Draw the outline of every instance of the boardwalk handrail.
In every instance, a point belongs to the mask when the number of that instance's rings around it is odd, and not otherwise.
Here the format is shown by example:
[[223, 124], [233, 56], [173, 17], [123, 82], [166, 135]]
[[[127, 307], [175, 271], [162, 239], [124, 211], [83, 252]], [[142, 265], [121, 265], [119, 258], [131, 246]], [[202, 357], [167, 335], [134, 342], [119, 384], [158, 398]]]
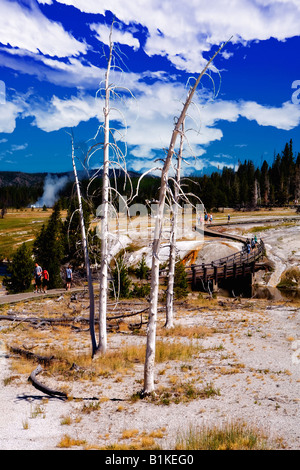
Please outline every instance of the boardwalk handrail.
[[[246, 239], [240, 237], [236, 237], [236, 240], [245, 244], [244, 248], [240, 251], [228, 256], [217, 259], [209, 263], [194, 264], [185, 268], [189, 279], [191, 277], [194, 285], [197, 279], [201, 278], [205, 281], [212, 279], [217, 281], [218, 277], [228, 278], [229, 277], [235, 277], [239, 275], [244, 275], [249, 272], [253, 272], [255, 262], [264, 255], [265, 249], [264, 242], [261, 240], [256, 244], [254, 249], [251, 249], [249, 254], [247, 251]], [[160, 276], [164, 277], [168, 275], [168, 269], [160, 270]], [[222, 237], [222, 232], [218, 235]]]
[[[261, 240], [254, 249], [251, 249], [250, 253], [247, 254], [246, 247], [241, 251], [235, 253], [226, 257], [220, 258], [209, 263], [203, 263], [196, 265], [197, 264], [191, 265], [195, 268], [199, 268], [215, 266], [221, 266], [225, 264], [230, 265], [236, 264], [234, 263], [238, 261], [241, 265], [244, 261], [249, 264], [259, 259], [263, 255], [264, 251], [264, 242]], [[185, 269], [191, 268], [190, 266]]]

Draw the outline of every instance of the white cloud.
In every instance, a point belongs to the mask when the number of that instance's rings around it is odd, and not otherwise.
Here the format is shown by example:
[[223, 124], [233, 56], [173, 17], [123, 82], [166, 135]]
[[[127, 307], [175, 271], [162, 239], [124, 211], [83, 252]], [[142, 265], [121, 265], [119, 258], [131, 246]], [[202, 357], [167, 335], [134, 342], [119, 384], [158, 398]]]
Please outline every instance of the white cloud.
[[[127, 45], [135, 49], [139, 49], [139, 42], [131, 33], [126, 31], [122, 31], [114, 27], [112, 31], [112, 39], [114, 43], [118, 43]], [[94, 24], [96, 23], [90, 25], [91, 30], [96, 32], [97, 39], [107, 45], [110, 45], [109, 37], [111, 30], [104, 24]]]
[[68, 99], [60, 99], [55, 96], [53, 96], [49, 105], [32, 104], [26, 111], [26, 116], [34, 116], [34, 125], [47, 132], [57, 131], [66, 127], [76, 127], [80, 122], [87, 121], [95, 117], [101, 118], [102, 107], [100, 105], [99, 101], [90, 96], [80, 97], [72, 97]]
[[255, 120], [259, 125], [266, 126], [272, 126], [281, 129], [286, 130], [290, 130], [294, 128], [299, 125], [300, 121], [300, 106], [295, 105], [290, 102], [282, 103], [284, 104], [280, 107], [263, 106], [257, 103], [253, 102], [244, 102], [241, 104], [240, 115], [245, 117], [249, 120]]
[[88, 47], [83, 43], [78, 41], [72, 36], [64, 30], [61, 24], [51, 21], [44, 16], [40, 11], [37, 5], [31, 2], [25, 8], [15, 1], [1, 0], [0, 31], [0, 42], [5, 45], [8, 45], [14, 48], [20, 48], [38, 54], [39, 52], [52, 56], [64, 57], [71, 56], [76, 56], [81, 53], [85, 53]]
[[[153, 166], [153, 159], [156, 152], [163, 157], [164, 149], [168, 149], [174, 125], [174, 118], [179, 116], [182, 108], [182, 104], [187, 92], [184, 86], [174, 83], [156, 82], [150, 86], [138, 82], [133, 75], [131, 81], [137, 96], [135, 100], [127, 97], [121, 102], [116, 102], [111, 105], [120, 110], [120, 114], [112, 111], [110, 117], [112, 126], [114, 120], [119, 122], [118, 126], [124, 127], [123, 116], [125, 116], [127, 126], [125, 140], [135, 158], [135, 168], [142, 165]], [[289, 130], [295, 128], [300, 122], [300, 107], [288, 102], [279, 107], [264, 106], [255, 102], [216, 100], [208, 101], [205, 95], [200, 91], [195, 97], [195, 106], [190, 108], [189, 115], [186, 120], [186, 157], [202, 155], [209, 144], [222, 139], [223, 133], [219, 125], [222, 121], [235, 122], [241, 117], [251, 120], [255, 120], [259, 126], [272, 126], [279, 129]], [[29, 102], [25, 115], [34, 117], [34, 125], [47, 132], [58, 130], [67, 127], [75, 127], [81, 122], [96, 118], [103, 123], [103, 103], [101, 99], [83, 93], [65, 99], [61, 99], [54, 95], [49, 104], [45, 103]], [[120, 140], [119, 132], [115, 132], [115, 139]]]
[[114, 0], [105, 1], [91, 0], [58, 0], [67, 5], [72, 5], [84, 12], [105, 14], [106, 9], [112, 11], [117, 18], [127, 24], [137, 23], [147, 27], [149, 33], [145, 47], [145, 51], [151, 56], [155, 54], [166, 55], [178, 68], [192, 72], [200, 71], [204, 63], [203, 52], [210, 50], [212, 45], [221, 43], [233, 36], [233, 42], [243, 42], [268, 39], [272, 37], [282, 40], [299, 34], [300, 26], [300, 5], [298, 0], [226, 0], [216, 0], [212, 3], [205, 0], [190, 0], [188, 6], [180, 0], [151, 0], [141, 0], [137, 2]]
[[25, 150], [28, 146], [28, 144], [26, 143], [24, 144], [14, 144], [11, 146], [11, 150], [14, 152], [16, 151]]
[[[15, 130], [16, 126], [16, 120], [23, 110], [17, 103], [6, 101], [6, 103], [1, 105], [0, 106], [0, 132], [7, 133], [11, 133]], [[0, 141], [5, 142], [5, 138]]]

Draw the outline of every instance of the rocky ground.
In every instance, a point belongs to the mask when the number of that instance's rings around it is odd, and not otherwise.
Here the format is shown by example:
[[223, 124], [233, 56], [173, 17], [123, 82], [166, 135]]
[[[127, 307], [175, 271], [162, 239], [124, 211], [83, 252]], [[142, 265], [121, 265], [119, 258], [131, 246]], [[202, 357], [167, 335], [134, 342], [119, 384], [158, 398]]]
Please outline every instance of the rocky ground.
[[[191, 426], [213, 426], [239, 420], [263, 430], [269, 438], [270, 446], [300, 450], [299, 392], [300, 380], [300, 311], [298, 302], [270, 300], [217, 298], [213, 300], [199, 299], [197, 294], [192, 294], [185, 303], [177, 303], [175, 324], [191, 329], [202, 327], [204, 333], [193, 336], [180, 331], [175, 335], [159, 340], [190, 344], [197, 349], [186, 359], [157, 362], [155, 376], [158, 395], [162, 389], [177, 390], [177, 401], [172, 394], [161, 400], [132, 400], [132, 395], [141, 390], [143, 381], [143, 363], [137, 359], [133, 367], [101, 376], [96, 380], [78, 380], [66, 381], [62, 376], [42, 373], [40, 380], [53, 387], [67, 391], [70, 400], [52, 398], [37, 390], [27, 380], [33, 365], [27, 370], [17, 368], [18, 362], [6, 348], [9, 343], [34, 351], [37, 343], [41, 345], [56, 335], [55, 327], [46, 326], [40, 330], [24, 323], [0, 321], [0, 449], [14, 449], [52, 450], [60, 448], [84, 449], [118, 447], [148, 448], [156, 445], [163, 449], [174, 449], [179, 435]], [[279, 227], [260, 234], [268, 245], [268, 253], [275, 258], [277, 268], [271, 282], [275, 284], [283, 269], [293, 261], [297, 265], [300, 253], [298, 226]], [[82, 315], [85, 307], [83, 300], [72, 303], [65, 292], [63, 297], [41, 298], [3, 306], [0, 314], [36, 315], [63, 314]], [[145, 344], [145, 335], [132, 335], [126, 329], [122, 332], [108, 334], [108, 349], [120, 352], [128, 346]], [[68, 328], [62, 341], [73, 347], [75, 357], [90, 347], [88, 331], [79, 331]], [[190, 385], [194, 390], [211, 392], [188, 398], [183, 392], [185, 385]], [[163, 324], [163, 312], [159, 312], [159, 326]]]

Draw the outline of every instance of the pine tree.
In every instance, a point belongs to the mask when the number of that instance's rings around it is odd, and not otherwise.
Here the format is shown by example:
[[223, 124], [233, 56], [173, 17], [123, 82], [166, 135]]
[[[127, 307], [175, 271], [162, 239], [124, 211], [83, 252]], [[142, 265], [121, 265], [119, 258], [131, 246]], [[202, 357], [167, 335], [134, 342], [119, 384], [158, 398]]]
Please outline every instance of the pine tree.
[[188, 287], [187, 274], [183, 262], [178, 257], [175, 267], [174, 288], [175, 299], [185, 298], [188, 294]]
[[128, 269], [122, 256], [119, 256], [116, 261], [116, 265], [112, 272], [112, 275], [114, 287], [114, 292], [117, 297], [124, 298], [128, 298], [130, 294], [131, 281], [128, 274]]
[[140, 261], [136, 270], [136, 274], [138, 278], [142, 280], [147, 278], [150, 271], [150, 269], [147, 265], [145, 260], [145, 256], [143, 254], [141, 261]]
[[8, 268], [8, 276], [6, 276], [3, 282], [7, 288], [9, 292], [15, 293], [27, 291], [30, 287], [33, 277], [34, 267], [34, 263], [31, 250], [23, 243], [18, 249], [13, 256], [12, 262]]
[[60, 269], [65, 255], [65, 233], [63, 229], [63, 224], [61, 219], [60, 204], [56, 203], [53, 209], [53, 212], [48, 221], [47, 225], [42, 227], [41, 231], [34, 243], [34, 253], [36, 260], [42, 267], [47, 269], [49, 273], [49, 288], [56, 288], [62, 286], [62, 281], [60, 273]]

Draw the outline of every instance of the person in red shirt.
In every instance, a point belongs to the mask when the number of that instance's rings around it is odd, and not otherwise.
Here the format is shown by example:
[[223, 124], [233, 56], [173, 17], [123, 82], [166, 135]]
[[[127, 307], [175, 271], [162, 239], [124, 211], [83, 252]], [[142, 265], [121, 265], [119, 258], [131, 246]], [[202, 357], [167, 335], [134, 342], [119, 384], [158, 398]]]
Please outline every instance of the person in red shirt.
[[44, 268], [42, 273], [43, 279], [42, 284], [43, 288], [43, 292], [46, 293], [47, 293], [48, 284], [49, 280], [49, 275], [48, 271]]

